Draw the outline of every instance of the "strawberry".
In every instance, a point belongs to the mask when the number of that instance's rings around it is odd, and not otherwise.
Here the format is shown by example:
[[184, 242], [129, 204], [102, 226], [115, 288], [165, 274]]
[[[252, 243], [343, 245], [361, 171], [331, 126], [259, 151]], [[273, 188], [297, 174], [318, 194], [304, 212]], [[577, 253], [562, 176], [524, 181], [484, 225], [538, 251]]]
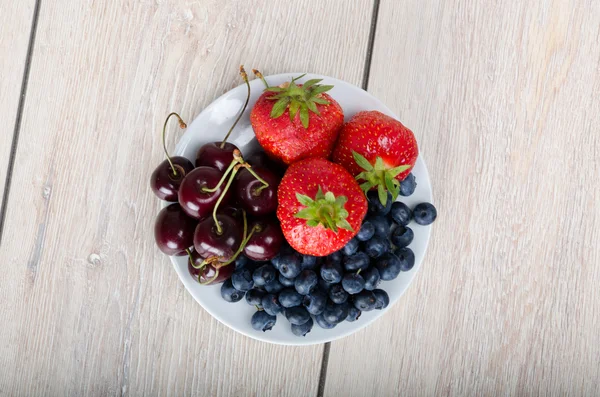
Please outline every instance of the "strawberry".
[[[269, 156], [286, 164], [290, 164], [304, 158], [313, 157], [329, 158], [343, 122], [343, 112], [339, 104], [325, 93], [334, 87], [330, 85], [319, 85], [320, 79], [311, 79], [302, 84], [295, 84], [303, 75], [293, 79], [289, 82], [277, 87], [267, 87], [264, 93], [259, 97], [250, 114], [250, 120], [258, 141]], [[259, 71], [254, 72], [262, 78]]]
[[414, 166], [418, 155], [418, 148], [414, 133], [398, 121], [377, 111], [363, 111], [356, 114], [343, 127], [332, 156], [333, 161], [341, 165], [345, 168], [361, 182], [361, 188], [365, 193], [372, 189], [377, 189], [379, 198], [382, 204], [386, 205], [388, 191], [392, 194], [393, 200], [397, 198], [401, 181], [408, 175]]
[[286, 239], [294, 249], [303, 254], [317, 256], [324, 256], [339, 250], [357, 234], [367, 210], [367, 201], [357, 182], [342, 166], [321, 158], [311, 158], [292, 164], [287, 170], [278, 188], [278, 203], [277, 216], [280, 221], [282, 230]]

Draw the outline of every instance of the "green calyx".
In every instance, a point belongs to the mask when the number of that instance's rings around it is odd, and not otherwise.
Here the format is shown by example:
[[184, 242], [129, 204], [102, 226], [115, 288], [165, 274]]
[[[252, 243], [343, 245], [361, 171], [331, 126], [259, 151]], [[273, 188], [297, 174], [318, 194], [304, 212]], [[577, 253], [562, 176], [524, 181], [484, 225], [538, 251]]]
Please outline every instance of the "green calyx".
[[318, 191], [314, 199], [302, 194], [296, 193], [297, 200], [305, 207], [295, 214], [295, 217], [305, 219], [308, 226], [315, 227], [320, 224], [324, 227], [333, 230], [336, 234], [339, 228], [354, 232], [352, 227], [346, 219], [349, 215], [348, 211], [344, 208], [348, 198], [344, 196], [336, 196], [331, 192], [324, 193], [319, 185]]
[[365, 194], [374, 187], [377, 187], [378, 195], [381, 204], [385, 206], [388, 198], [387, 194], [388, 190], [392, 195], [392, 200], [395, 201], [399, 193], [400, 187], [400, 183], [395, 177], [411, 167], [408, 165], [403, 165], [392, 168], [386, 168], [381, 157], [377, 157], [374, 166], [363, 156], [355, 151], [351, 151], [356, 162], [364, 171], [359, 174], [354, 178], [358, 181], [363, 183], [359, 184]]
[[267, 99], [276, 100], [270, 114], [270, 118], [277, 118], [281, 116], [289, 106], [290, 119], [292, 122], [299, 111], [300, 116], [300, 120], [304, 128], [308, 128], [309, 124], [309, 111], [319, 115], [319, 111], [316, 104], [327, 105], [331, 103], [324, 99], [321, 94], [332, 89], [333, 85], [318, 85], [323, 79], [312, 79], [307, 81], [299, 87], [295, 82], [306, 75], [303, 75], [293, 78], [289, 84], [276, 87], [269, 87], [265, 90], [276, 94]]

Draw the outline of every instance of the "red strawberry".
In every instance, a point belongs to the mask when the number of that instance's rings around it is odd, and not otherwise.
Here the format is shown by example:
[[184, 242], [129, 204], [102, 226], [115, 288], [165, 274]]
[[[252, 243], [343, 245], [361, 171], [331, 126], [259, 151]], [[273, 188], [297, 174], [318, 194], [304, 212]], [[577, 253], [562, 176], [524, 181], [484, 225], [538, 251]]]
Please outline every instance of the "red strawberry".
[[[325, 92], [334, 87], [330, 85], [319, 85], [320, 79], [307, 80], [303, 85], [294, 82], [304, 76], [299, 76], [279, 87], [268, 87], [259, 98], [251, 111], [250, 120], [258, 141], [270, 157], [274, 158], [288, 164], [310, 157], [316, 157], [329, 158], [343, 122], [343, 112], [338, 103]], [[259, 72], [255, 71], [259, 77], [263, 77]]]
[[349, 122], [344, 125], [333, 153], [333, 161], [343, 166], [362, 183], [361, 187], [365, 193], [369, 190], [377, 188], [380, 200], [384, 206], [387, 199], [386, 191], [390, 191], [395, 201], [399, 191], [399, 183], [410, 173], [418, 157], [418, 148], [414, 133], [398, 121], [377, 111], [362, 111], [353, 116]]
[[292, 164], [287, 170], [278, 188], [278, 205], [277, 213], [284, 236], [293, 248], [303, 254], [318, 256], [325, 256], [340, 249], [357, 234], [367, 210], [366, 198], [355, 179], [341, 166], [320, 158], [311, 158]]

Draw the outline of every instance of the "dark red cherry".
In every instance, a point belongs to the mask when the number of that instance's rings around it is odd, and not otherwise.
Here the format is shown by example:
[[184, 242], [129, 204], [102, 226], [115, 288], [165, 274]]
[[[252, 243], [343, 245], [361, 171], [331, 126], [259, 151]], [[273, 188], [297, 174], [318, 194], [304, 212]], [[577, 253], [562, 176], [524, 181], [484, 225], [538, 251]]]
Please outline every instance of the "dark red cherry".
[[157, 245], [162, 252], [168, 255], [187, 255], [185, 250], [193, 245], [194, 233], [197, 224], [196, 220], [187, 216], [181, 208], [179, 204], [175, 203], [162, 209], [159, 213], [156, 219], [154, 232]]
[[247, 212], [252, 215], [257, 216], [263, 215], [275, 212], [277, 208], [277, 189], [280, 179], [271, 170], [258, 166], [251, 169], [269, 185], [265, 188], [263, 182], [258, 179], [247, 169], [242, 169], [238, 174], [235, 187], [235, 196], [238, 201]]
[[268, 157], [265, 152], [261, 151], [256, 151], [246, 158], [244, 160], [254, 167], [260, 167], [267, 168], [281, 178], [284, 174], [286, 170], [285, 164], [276, 161]]
[[[191, 250], [191, 258], [188, 262], [188, 269], [193, 278], [205, 285], [211, 285], [221, 283], [230, 277], [235, 269], [235, 264], [231, 264], [218, 268], [219, 275], [214, 279], [217, 270], [213, 264], [206, 264], [201, 270], [200, 268], [204, 260], [195, 250]], [[197, 268], [193, 267], [192, 263], [194, 264]]]
[[218, 210], [218, 214], [223, 214], [227, 215], [231, 217], [237, 221], [242, 225], [243, 225], [243, 210], [238, 206], [236, 207], [231, 204], [227, 206], [220, 206]]
[[234, 144], [227, 142], [223, 143], [223, 148], [221, 148], [221, 142], [213, 142], [205, 144], [198, 150], [195, 162], [196, 167], [206, 166], [218, 169], [220, 171], [224, 172], [232, 162], [234, 158], [233, 155], [234, 150], [239, 150]]
[[[226, 183], [222, 183], [214, 192], [205, 192], [202, 188], [214, 188], [221, 180], [223, 173], [213, 168], [207, 167], [199, 167], [190, 172], [184, 179], [181, 184], [179, 191], [179, 202], [186, 213], [194, 218], [201, 219], [211, 214], [215, 205], [224, 189]], [[222, 205], [227, 203], [231, 194], [228, 190], [225, 194], [221, 203]]]
[[242, 243], [243, 235], [243, 225], [230, 216], [222, 214], [217, 214], [217, 219], [221, 228], [220, 232], [212, 216], [201, 221], [196, 228], [194, 234], [194, 249], [198, 252], [199, 256], [205, 259], [213, 257], [217, 257], [220, 262], [225, 262], [232, 258]]
[[167, 158], [155, 169], [151, 176], [150, 184], [153, 191], [157, 197], [163, 200], [174, 202], [178, 202], [178, 191], [182, 181], [187, 174], [194, 169], [193, 163], [184, 157], [176, 156], [170, 158], [176, 170], [175, 174]]
[[254, 221], [250, 225], [249, 230], [254, 230], [254, 231], [243, 251], [246, 256], [251, 259], [257, 261], [266, 261], [275, 257], [279, 252], [284, 242], [284, 238], [278, 221], [273, 217], [269, 217]]

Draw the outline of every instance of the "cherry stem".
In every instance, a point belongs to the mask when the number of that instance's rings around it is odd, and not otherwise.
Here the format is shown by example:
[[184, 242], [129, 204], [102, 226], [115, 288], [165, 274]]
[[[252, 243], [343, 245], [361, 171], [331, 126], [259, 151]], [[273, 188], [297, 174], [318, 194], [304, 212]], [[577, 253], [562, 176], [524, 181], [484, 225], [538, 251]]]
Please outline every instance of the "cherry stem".
[[243, 211], [243, 219], [244, 227], [243, 238], [241, 243], [238, 249], [232, 257], [232, 258], [218, 267], [223, 267], [228, 265], [235, 261], [242, 252], [251, 238], [255, 231], [259, 231], [260, 228], [256, 224], [253, 228], [248, 235], [248, 227], [246, 213], [247, 212]]
[[172, 116], [176, 116], [178, 118], [179, 122], [180, 128], [183, 129], [187, 128], [187, 126], [180, 116], [175, 112], [171, 112], [167, 117], [164, 123], [162, 134], [162, 136], [163, 148], [167, 159], [173, 172], [173, 176], [177, 176], [177, 170], [174, 165], [168, 153], [166, 146], [166, 139], [165, 141], [167, 123]]
[[[233, 181], [241, 165], [242, 164], [235, 164], [231, 173], [228, 181], [226, 185], [220, 195], [213, 209], [213, 218], [215, 223], [217, 227], [217, 232], [220, 236], [223, 232], [219, 222], [217, 218], [217, 211], [220, 204], [225, 196]], [[233, 162], [238, 162], [239, 160], [234, 159]]]
[[215, 280], [216, 280], [219, 275], [219, 269], [217, 268], [215, 268], [215, 275], [210, 279], [204, 282], [200, 280], [200, 274], [199, 277], [199, 283], [202, 285], [206, 285], [210, 284]]
[[220, 145], [220, 148], [223, 149], [230, 135], [237, 124], [243, 115], [246, 109], [249, 102], [250, 96], [250, 86], [247, 74], [242, 64], [240, 67], [240, 74], [247, 86], [247, 97], [243, 107], [240, 113], [231, 127], [223, 140]]
[[252, 69], [253, 72], [255, 76], [259, 78], [262, 81], [266, 88], [270, 88], [270, 86], [269, 86], [261, 72], [256, 69]]
[[233, 158], [234, 158], [224, 173], [220, 181], [212, 188], [208, 188], [205, 186], [201, 188], [202, 192], [209, 193], [215, 192], [220, 187], [236, 164], [237, 163], [244, 163], [243, 159], [241, 156], [241, 152], [237, 149], [235, 149], [233, 153]]
[[246, 169], [259, 181], [264, 185], [255, 190], [256, 195], [259, 195], [264, 189], [269, 187], [269, 184], [254, 171], [251, 167], [251, 166], [246, 167]]
[[357, 270], [356, 275], [359, 275], [362, 269], [358, 269], [358, 272]]

